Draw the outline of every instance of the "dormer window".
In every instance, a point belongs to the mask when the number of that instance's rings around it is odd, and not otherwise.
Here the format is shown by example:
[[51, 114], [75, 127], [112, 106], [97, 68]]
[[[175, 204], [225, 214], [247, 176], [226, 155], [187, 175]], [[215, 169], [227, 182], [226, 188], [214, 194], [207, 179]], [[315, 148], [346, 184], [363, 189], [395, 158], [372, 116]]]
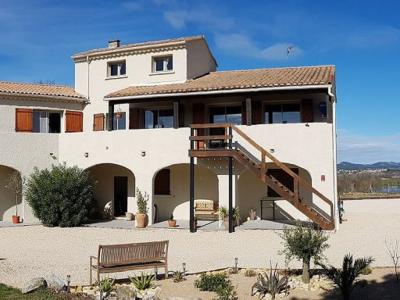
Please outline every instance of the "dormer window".
[[172, 71], [173, 69], [173, 59], [172, 55], [167, 55], [169, 56], [163, 56], [153, 57], [153, 73], [161, 72], [165, 72]]
[[108, 77], [112, 77], [125, 76], [126, 74], [126, 62], [124, 59], [123, 61], [111, 62], [108, 63], [107, 76]]

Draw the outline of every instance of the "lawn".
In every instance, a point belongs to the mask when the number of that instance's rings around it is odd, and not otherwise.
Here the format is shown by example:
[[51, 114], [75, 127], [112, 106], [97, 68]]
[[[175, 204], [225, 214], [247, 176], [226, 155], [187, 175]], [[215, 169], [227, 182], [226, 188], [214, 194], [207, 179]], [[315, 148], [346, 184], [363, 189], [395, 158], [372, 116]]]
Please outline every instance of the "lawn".
[[25, 299], [34, 300], [62, 300], [69, 299], [65, 296], [59, 295], [53, 294], [55, 293], [47, 289], [43, 288], [31, 293], [27, 294], [22, 294], [20, 290], [8, 286], [0, 283], [0, 299], [25, 300]]

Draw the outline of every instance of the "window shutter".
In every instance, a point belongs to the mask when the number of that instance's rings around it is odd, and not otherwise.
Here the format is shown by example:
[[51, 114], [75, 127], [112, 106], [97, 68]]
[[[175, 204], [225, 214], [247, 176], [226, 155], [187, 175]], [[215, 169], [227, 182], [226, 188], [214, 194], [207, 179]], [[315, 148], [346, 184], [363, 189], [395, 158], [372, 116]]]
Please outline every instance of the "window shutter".
[[130, 108], [129, 119], [129, 129], [140, 129], [141, 127], [141, 122], [144, 122], [144, 110], [139, 108]]
[[66, 111], [66, 127], [65, 131], [68, 132], [82, 132], [83, 130], [83, 114], [82, 112], [72, 111]]
[[33, 122], [33, 110], [31, 109], [21, 109], [17, 108], [16, 110], [15, 121], [15, 130], [18, 132], [32, 132]]
[[161, 169], [157, 174], [155, 178], [155, 183], [154, 191], [155, 195], [169, 195], [171, 194], [170, 189], [170, 169]]
[[[261, 124], [262, 122], [262, 106], [260, 101], [253, 101], [252, 104], [252, 124]], [[268, 123], [268, 120], [265, 122]]]
[[304, 122], [302, 123], [313, 122], [313, 101], [309, 99], [303, 99], [301, 102], [301, 121]]
[[103, 131], [104, 129], [104, 125], [105, 117], [103, 113], [99, 113], [101, 114], [95, 114], [94, 116], [93, 127], [93, 131]]

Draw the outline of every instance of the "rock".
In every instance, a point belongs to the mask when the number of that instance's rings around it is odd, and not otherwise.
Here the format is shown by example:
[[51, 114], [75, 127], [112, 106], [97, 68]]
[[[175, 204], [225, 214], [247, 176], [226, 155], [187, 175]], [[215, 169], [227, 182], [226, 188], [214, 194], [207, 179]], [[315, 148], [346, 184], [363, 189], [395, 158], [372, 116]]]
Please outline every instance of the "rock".
[[56, 274], [52, 274], [46, 278], [47, 285], [48, 287], [53, 289], [58, 292], [63, 290], [66, 289], [67, 284], [66, 283], [63, 279], [58, 276], [54, 275]]
[[45, 287], [46, 285], [46, 281], [44, 278], [40, 277], [36, 278], [34, 278], [28, 281], [25, 285], [21, 290], [22, 293], [25, 294], [36, 290], [41, 287]]

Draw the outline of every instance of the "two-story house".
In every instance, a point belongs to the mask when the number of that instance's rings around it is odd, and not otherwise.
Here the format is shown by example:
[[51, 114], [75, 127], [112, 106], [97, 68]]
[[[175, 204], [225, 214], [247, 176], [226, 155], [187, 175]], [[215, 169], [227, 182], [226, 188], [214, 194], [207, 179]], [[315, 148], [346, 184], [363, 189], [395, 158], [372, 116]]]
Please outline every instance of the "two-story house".
[[[72, 57], [75, 64], [75, 89], [65, 87], [27, 84], [0, 83], [0, 182], [14, 169], [28, 176], [34, 167], [47, 167], [56, 162], [65, 162], [88, 170], [96, 183], [96, 199], [99, 211], [111, 204], [115, 216], [136, 211], [135, 188], [148, 192], [150, 200], [149, 218], [151, 223], [166, 221], [172, 214], [176, 220], [189, 220], [191, 231], [196, 231], [196, 204], [209, 201], [215, 209], [224, 206], [230, 211], [239, 206], [242, 220], [252, 218], [281, 220], [290, 219], [311, 220], [324, 229], [334, 229], [337, 225], [335, 97], [335, 67], [322, 66], [225, 71], [216, 71], [217, 64], [203, 35], [185, 38], [123, 45], [118, 41], [110, 41], [108, 47], [79, 53]], [[0, 218], [7, 219], [13, 209], [13, 202], [0, 185]], [[21, 199], [24, 220], [30, 222], [33, 218], [28, 205]], [[232, 216], [230, 222], [233, 231]]]

